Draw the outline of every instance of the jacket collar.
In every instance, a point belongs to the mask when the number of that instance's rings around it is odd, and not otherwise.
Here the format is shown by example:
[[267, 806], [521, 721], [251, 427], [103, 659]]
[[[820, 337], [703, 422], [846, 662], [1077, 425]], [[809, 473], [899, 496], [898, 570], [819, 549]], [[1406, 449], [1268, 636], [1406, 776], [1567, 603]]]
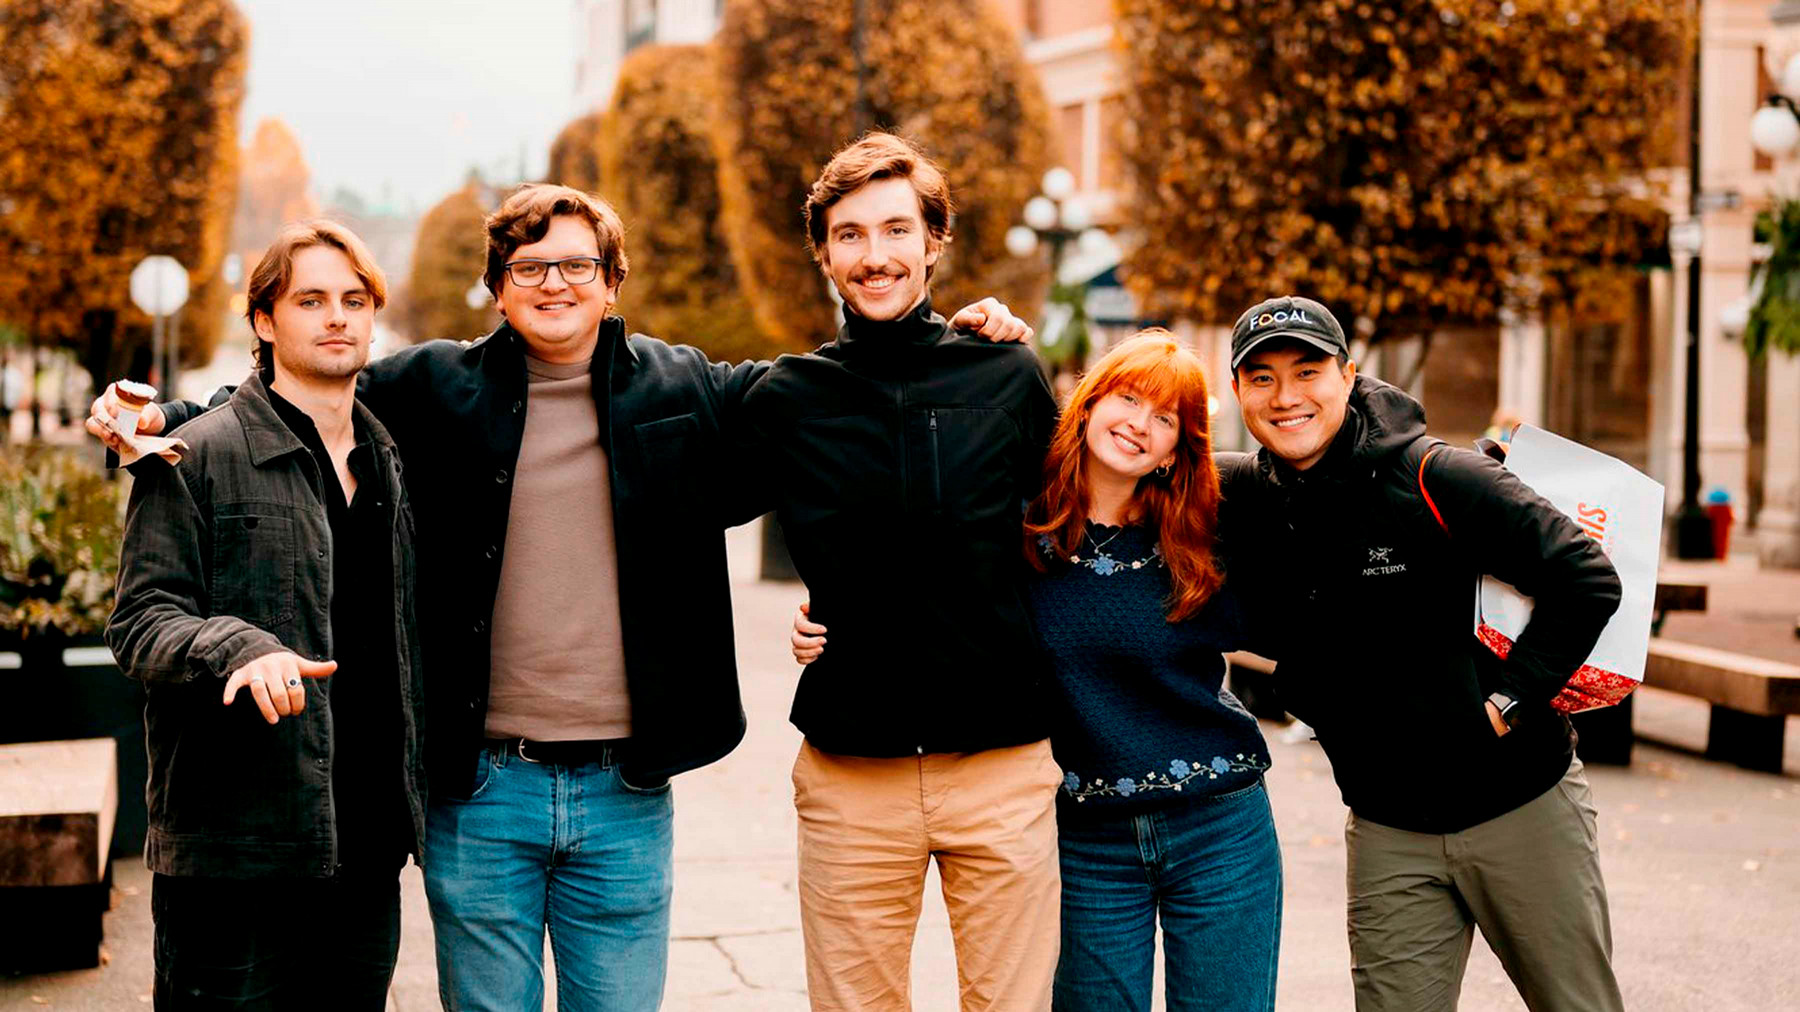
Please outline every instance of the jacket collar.
[[843, 308], [844, 324], [837, 337], [837, 343], [847, 354], [879, 354], [909, 347], [928, 347], [937, 344], [949, 330], [947, 322], [932, 311], [931, 300], [928, 294], [912, 311], [900, 319], [889, 321], [874, 321], [861, 317], [846, 303]]
[[[613, 386], [617, 386], [634, 371], [638, 363], [638, 357], [630, 345], [625, 322], [619, 315], [609, 315], [601, 322], [593, 358], [593, 374], [597, 380], [602, 370], [606, 370]], [[525, 347], [525, 339], [505, 321], [487, 336], [466, 345], [465, 356], [484, 359], [493, 368], [505, 368], [523, 378]], [[596, 383], [596, 390], [607, 388], [603, 385]]]
[[[281, 418], [270, 398], [269, 389], [262, 377], [260, 369], [256, 371], [232, 393], [231, 401], [246, 437], [252, 464], [260, 468], [281, 455], [305, 450], [305, 445]], [[371, 441], [387, 453], [394, 453], [395, 447], [389, 432], [357, 398], [352, 407], [354, 418], [367, 432]]]

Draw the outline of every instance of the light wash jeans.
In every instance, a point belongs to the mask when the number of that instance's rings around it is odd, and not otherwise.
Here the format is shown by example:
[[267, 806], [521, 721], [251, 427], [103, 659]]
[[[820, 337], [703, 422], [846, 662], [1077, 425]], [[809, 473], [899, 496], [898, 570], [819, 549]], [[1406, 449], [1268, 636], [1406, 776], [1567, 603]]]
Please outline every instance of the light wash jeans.
[[1152, 1000], [1155, 935], [1159, 918], [1163, 933], [1166, 1003], [1170, 1012], [1268, 1012], [1274, 1008], [1282, 903], [1281, 856], [1266, 790], [1261, 782], [1220, 796], [1196, 798], [1149, 814], [1086, 822], [1066, 820], [1058, 827], [1062, 878], [1062, 942], [1053, 998], [1056, 1012], [1149, 1012]]
[[534, 763], [493, 750], [483, 752], [475, 790], [467, 801], [434, 798], [428, 810], [425, 881], [435, 933], [441, 1002], [448, 1012], [522, 1012], [543, 1008], [543, 947], [547, 930], [557, 973], [557, 1006], [563, 1012], [652, 1012], [660, 1006], [666, 977], [672, 872], [672, 797], [669, 783], [645, 790], [628, 785], [610, 762], [570, 766]]

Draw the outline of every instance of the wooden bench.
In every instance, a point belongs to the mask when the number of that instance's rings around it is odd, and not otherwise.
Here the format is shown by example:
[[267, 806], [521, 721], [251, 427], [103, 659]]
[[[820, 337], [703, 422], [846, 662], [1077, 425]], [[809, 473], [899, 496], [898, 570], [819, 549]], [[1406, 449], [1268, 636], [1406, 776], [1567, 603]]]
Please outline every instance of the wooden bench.
[[1800, 666], [1679, 642], [1656, 639], [1651, 640], [1644, 684], [1706, 700], [1712, 704], [1705, 755], [1755, 770], [1778, 773], [1782, 771], [1786, 717], [1800, 714]]
[[104, 914], [110, 903], [110, 847], [117, 804], [118, 782], [113, 738], [0, 745], [0, 924], [9, 925], [9, 942], [0, 948], [0, 973], [36, 973], [98, 966]]

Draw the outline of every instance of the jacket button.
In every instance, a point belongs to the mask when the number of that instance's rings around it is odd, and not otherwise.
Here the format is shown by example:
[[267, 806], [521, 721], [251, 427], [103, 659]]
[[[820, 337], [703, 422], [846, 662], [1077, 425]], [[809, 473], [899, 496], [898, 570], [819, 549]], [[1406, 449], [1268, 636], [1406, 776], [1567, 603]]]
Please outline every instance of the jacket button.
[[485, 633], [487, 626], [486, 620], [482, 619], [477, 619], [472, 624], [472, 629], [477, 635]]
[[485, 551], [485, 557], [490, 560], [494, 559], [498, 553], [498, 546], [489, 545]]
[[324, 767], [327, 763], [327, 759], [321, 757], [315, 759], [315, 764], [320, 767]]
[[515, 400], [512, 404], [511, 411], [516, 414], [520, 412], [523, 407], [523, 402], [519, 400]]
[[495, 474], [494, 479], [497, 484], [503, 484], [507, 482], [509, 477], [508, 472], [504, 469], [498, 469]]

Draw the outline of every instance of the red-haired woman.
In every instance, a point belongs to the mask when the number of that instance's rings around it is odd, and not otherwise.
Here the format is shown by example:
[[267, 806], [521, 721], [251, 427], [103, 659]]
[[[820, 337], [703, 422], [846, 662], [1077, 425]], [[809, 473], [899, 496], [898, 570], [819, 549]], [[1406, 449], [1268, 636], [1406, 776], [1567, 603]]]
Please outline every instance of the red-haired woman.
[[[1062, 949], [1055, 984], [1056, 1010], [1148, 1010], [1151, 1005], [1155, 931], [1163, 928], [1167, 1008], [1171, 1010], [1271, 1010], [1274, 1004], [1282, 893], [1280, 853], [1262, 776], [1270, 761], [1257, 723], [1222, 685], [1225, 652], [1241, 647], [1241, 620], [1213, 550], [1220, 488], [1212, 458], [1207, 386], [1199, 358], [1163, 330], [1152, 329], [1115, 346], [1076, 386], [1051, 441], [1044, 490], [1027, 511], [1027, 552], [1039, 576], [1030, 587], [1037, 632], [1055, 670], [1053, 750], [1066, 775], [1057, 809], [1062, 877]], [[799, 618], [794, 641], [796, 658], [809, 661], [821, 649], [823, 628]]]

